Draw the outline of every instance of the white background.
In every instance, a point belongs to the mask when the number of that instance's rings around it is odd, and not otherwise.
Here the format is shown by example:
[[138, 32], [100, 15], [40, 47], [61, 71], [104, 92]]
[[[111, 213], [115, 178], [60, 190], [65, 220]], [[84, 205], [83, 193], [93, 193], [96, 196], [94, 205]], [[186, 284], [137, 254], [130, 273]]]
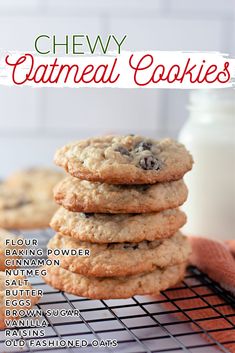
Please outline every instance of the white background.
[[[0, 86], [0, 176], [4, 176], [15, 169], [35, 165], [50, 165], [56, 148], [71, 140], [104, 133], [139, 133], [156, 137], [168, 136], [177, 137], [177, 134], [188, 114], [186, 108], [189, 91], [173, 90], [67, 89], [53, 89], [9, 88]], [[56, 34], [60, 39], [66, 34], [83, 34], [100, 35], [114, 34], [119, 37], [128, 34], [124, 50], [178, 50], [219, 51], [235, 55], [235, 0], [114, 0], [0, 0], [0, 48], [32, 51], [35, 37], [39, 34]]]

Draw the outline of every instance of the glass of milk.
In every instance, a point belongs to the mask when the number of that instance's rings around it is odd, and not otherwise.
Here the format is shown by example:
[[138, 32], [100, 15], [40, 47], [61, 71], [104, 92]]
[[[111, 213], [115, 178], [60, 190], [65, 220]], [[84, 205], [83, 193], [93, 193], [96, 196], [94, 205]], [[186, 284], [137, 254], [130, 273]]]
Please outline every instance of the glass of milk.
[[189, 189], [189, 197], [183, 208], [187, 214], [188, 218], [188, 222], [184, 229], [187, 234], [194, 235], [204, 236], [220, 240], [231, 239], [235, 239], [235, 89], [229, 89], [197, 90], [191, 92], [190, 96], [189, 113], [189, 117], [182, 129], [179, 136], [179, 140], [186, 145], [193, 156], [195, 162], [192, 171], [186, 175], [185, 180]]

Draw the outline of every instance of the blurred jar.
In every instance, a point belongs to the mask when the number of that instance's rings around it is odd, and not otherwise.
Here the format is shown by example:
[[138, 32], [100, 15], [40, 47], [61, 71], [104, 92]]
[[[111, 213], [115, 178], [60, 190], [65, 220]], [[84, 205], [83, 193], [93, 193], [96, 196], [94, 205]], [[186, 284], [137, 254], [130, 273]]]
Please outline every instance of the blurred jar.
[[212, 90], [200, 90], [192, 91], [190, 97], [189, 114], [189, 118], [183, 127], [179, 136], [179, 140], [184, 143], [192, 154], [194, 159], [194, 163], [193, 170], [186, 175], [185, 180], [189, 189], [189, 197], [183, 208], [188, 215], [188, 221], [184, 229], [187, 234], [199, 235], [222, 240], [235, 238], [235, 90], [231, 89], [216, 89]]

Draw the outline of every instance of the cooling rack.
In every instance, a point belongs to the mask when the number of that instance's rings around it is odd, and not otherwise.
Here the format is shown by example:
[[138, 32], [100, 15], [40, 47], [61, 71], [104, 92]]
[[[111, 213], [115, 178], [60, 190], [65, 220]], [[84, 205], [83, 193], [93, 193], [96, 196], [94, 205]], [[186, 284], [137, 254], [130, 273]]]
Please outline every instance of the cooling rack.
[[[26, 345], [22, 350], [4, 347], [5, 336], [4, 331], [0, 331], [0, 352], [37, 352], [50, 353], [54, 352], [87, 353], [94, 352], [103, 353], [107, 352], [130, 353], [158, 353], [183, 352], [202, 353], [231, 352], [235, 347], [234, 337], [235, 333], [235, 325], [234, 297], [228, 292], [223, 289], [195, 267], [190, 267], [183, 282], [176, 287], [165, 291], [158, 297], [137, 296], [129, 299], [121, 300], [91, 300], [71, 295], [57, 290], [45, 284], [42, 279], [36, 277], [31, 280], [35, 288], [43, 289], [44, 295], [37, 306], [42, 312], [49, 325], [45, 329], [45, 336], [42, 338], [34, 336], [34, 339], [59, 340], [65, 340], [82, 339], [88, 341], [88, 346], [81, 348], [68, 348], [42, 347], [33, 348]], [[18, 233], [25, 237], [38, 239], [40, 247], [45, 248], [52, 233], [49, 229], [44, 231], [24, 232]], [[45, 313], [47, 309], [79, 309], [80, 313], [79, 317], [46, 317]], [[102, 340], [116, 339], [119, 345], [115, 348], [107, 347], [95, 348], [90, 345], [93, 340]]]

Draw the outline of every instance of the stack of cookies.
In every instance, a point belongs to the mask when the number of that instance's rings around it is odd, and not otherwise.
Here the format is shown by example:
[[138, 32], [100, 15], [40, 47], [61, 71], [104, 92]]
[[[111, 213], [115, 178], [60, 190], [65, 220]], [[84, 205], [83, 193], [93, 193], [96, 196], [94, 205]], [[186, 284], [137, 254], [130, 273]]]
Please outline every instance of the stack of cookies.
[[177, 208], [187, 200], [187, 189], [182, 178], [192, 167], [192, 158], [183, 145], [169, 139], [158, 141], [134, 135], [126, 136], [109, 136], [85, 140], [67, 145], [56, 153], [55, 162], [70, 174], [55, 187], [54, 196], [57, 203], [62, 206], [56, 213], [51, 222], [51, 227], [57, 232], [47, 246], [52, 249], [78, 249], [83, 256], [59, 255], [60, 266], [48, 266], [45, 281], [56, 288], [81, 296], [102, 299], [130, 297], [134, 295], [157, 294], [162, 290], [174, 285], [183, 278], [190, 250], [187, 239], [178, 230], [186, 223], [186, 215]]

